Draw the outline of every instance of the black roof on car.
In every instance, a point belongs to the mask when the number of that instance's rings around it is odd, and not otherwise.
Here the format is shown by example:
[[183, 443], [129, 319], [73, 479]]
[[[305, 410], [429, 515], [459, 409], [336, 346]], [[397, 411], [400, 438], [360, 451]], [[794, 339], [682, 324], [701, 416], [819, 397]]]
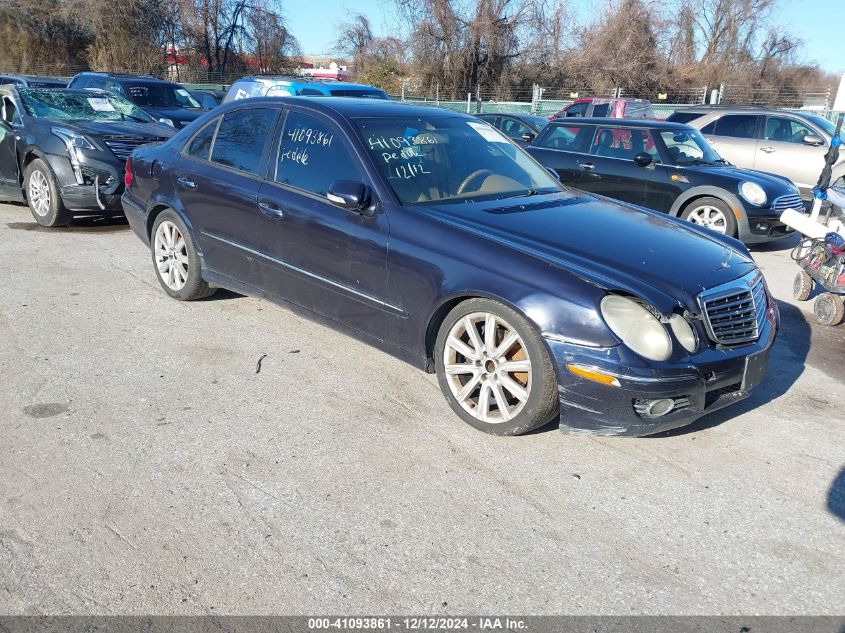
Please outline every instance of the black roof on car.
[[664, 129], [677, 129], [682, 128], [692, 130], [695, 129], [684, 124], [659, 120], [639, 119], [601, 118], [596, 117], [591, 118], [561, 118], [550, 121], [550, 125], [559, 125], [568, 126], [585, 124], [602, 125], [606, 127], [620, 127], [641, 128]]

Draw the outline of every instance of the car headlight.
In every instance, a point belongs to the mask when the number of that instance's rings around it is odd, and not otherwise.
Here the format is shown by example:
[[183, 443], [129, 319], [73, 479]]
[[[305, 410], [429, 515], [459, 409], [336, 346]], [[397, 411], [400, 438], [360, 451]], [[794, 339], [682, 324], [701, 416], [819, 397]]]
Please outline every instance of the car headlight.
[[175, 123], [171, 119], [164, 117], [158, 118], [158, 122], [175, 128]]
[[94, 150], [99, 149], [88, 138], [72, 130], [64, 128], [54, 127], [51, 130], [53, 134], [57, 136], [63, 140], [71, 152], [73, 148], [91, 149]]
[[688, 321], [681, 314], [675, 314], [670, 317], [669, 323], [673, 333], [678, 341], [685, 350], [691, 353], [696, 352], [698, 344], [697, 337], [694, 330]]
[[81, 171], [80, 162], [80, 156], [79, 151], [83, 149], [100, 150], [91, 140], [75, 131], [66, 128], [52, 127], [51, 132], [63, 141], [66, 147], [71, 165], [77, 184], [84, 184], [84, 179]]
[[744, 181], [740, 186], [739, 191], [743, 198], [750, 203], [759, 206], [766, 204], [767, 198], [766, 193], [761, 186], [756, 183], [748, 181]]
[[665, 327], [652, 313], [635, 300], [617, 295], [608, 295], [601, 300], [600, 308], [603, 318], [613, 333], [621, 339], [624, 344], [637, 354], [651, 360], [661, 361], [666, 359], [670, 356], [672, 348], [671, 340]]

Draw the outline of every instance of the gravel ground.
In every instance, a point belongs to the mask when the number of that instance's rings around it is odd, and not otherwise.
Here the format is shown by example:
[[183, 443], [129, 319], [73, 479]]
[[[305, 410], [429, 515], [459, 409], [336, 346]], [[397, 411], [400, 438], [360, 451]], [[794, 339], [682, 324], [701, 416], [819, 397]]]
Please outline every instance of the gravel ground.
[[795, 267], [784, 244], [754, 251], [780, 304], [784, 323], [766, 382], [748, 400], [671, 434], [644, 439], [571, 437], [549, 428], [522, 438], [488, 437], [459, 422], [440, 395], [435, 377], [264, 301], [223, 292], [203, 302], [181, 303], [169, 299], [157, 286], [146, 249], [125, 226], [88, 221], [64, 230], [39, 229], [23, 205], [0, 206], [0, 614], [444, 613], [621, 614], [845, 614], [845, 354], [845, 326], [823, 329], [789, 294]]

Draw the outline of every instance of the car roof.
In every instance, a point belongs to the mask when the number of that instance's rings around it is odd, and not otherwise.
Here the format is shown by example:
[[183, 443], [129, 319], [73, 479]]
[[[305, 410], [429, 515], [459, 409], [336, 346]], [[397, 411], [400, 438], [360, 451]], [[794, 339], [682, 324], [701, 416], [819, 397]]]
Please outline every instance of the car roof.
[[132, 81], [138, 83], [165, 83], [167, 84], [180, 85], [175, 82], [168, 80], [146, 75], [140, 75], [117, 73], [97, 72], [87, 71], [78, 74], [78, 76], [94, 76], [105, 77], [118, 80], [123, 80]]
[[253, 107], [283, 103], [289, 105], [302, 106], [307, 107], [330, 114], [334, 113], [349, 117], [383, 117], [406, 116], [438, 116], [460, 118], [475, 121], [475, 117], [462, 113], [432, 106], [423, 106], [397, 101], [343, 97], [316, 96], [310, 97], [280, 97], [261, 97], [231, 101], [223, 107], [227, 110], [240, 106]]
[[368, 89], [381, 90], [380, 88], [370, 85], [339, 81], [328, 79], [315, 79], [304, 77], [280, 76], [248, 76], [239, 78], [234, 84], [241, 82], [276, 83], [281, 85], [302, 86], [316, 85], [323, 86], [328, 86], [332, 88], [351, 89]]
[[665, 129], [684, 129], [695, 130], [691, 126], [684, 124], [659, 120], [641, 119], [607, 118], [603, 117], [582, 118], [561, 118], [550, 121], [550, 125], [560, 124], [567, 126], [585, 124], [602, 125], [606, 127], [621, 127], [642, 128]]
[[681, 108], [677, 109], [676, 112], [687, 112], [685, 111], [706, 113], [717, 112], [742, 111], [743, 112], [768, 112], [777, 111], [776, 109], [763, 105], [727, 105], [723, 104], [713, 105], [699, 105]]
[[530, 113], [510, 112], [486, 112], [475, 115], [478, 116], [508, 116], [516, 118], [528, 117], [537, 118], [546, 118], [539, 115], [535, 115]]

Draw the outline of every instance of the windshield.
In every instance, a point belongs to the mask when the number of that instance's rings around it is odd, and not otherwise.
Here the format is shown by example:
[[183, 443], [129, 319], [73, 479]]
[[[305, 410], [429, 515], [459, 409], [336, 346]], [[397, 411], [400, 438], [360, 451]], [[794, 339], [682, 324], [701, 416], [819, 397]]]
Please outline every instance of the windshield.
[[530, 195], [561, 190], [560, 184], [543, 168], [499, 132], [486, 123], [449, 116], [402, 117], [354, 120], [360, 135], [377, 167], [402, 203], [408, 205], [436, 202], [462, 202]]
[[141, 107], [170, 107], [201, 108], [200, 104], [190, 94], [188, 90], [178, 85], [165, 83], [147, 83], [143, 84], [129, 85], [125, 87], [129, 100]]
[[[834, 123], [822, 117], [811, 115], [803, 115], [811, 122], [821, 128], [832, 137], [834, 136], [836, 127]], [[845, 125], [840, 132], [840, 138], [845, 140]]]
[[116, 95], [100, 92], [24, 89], [18, 89], [27, 115], [39, 118], [58, 120], [120, 121], [127, 120], [134, 120], [142, 122], [152, 122], [152, 118], [128, 101]]
[[706, 164], [721, 164], [726, 163], [697, 130], [671, 130], [669, 131], [661, 131], [660, 135], [667, 150], [671, 163], [675, 165]]

